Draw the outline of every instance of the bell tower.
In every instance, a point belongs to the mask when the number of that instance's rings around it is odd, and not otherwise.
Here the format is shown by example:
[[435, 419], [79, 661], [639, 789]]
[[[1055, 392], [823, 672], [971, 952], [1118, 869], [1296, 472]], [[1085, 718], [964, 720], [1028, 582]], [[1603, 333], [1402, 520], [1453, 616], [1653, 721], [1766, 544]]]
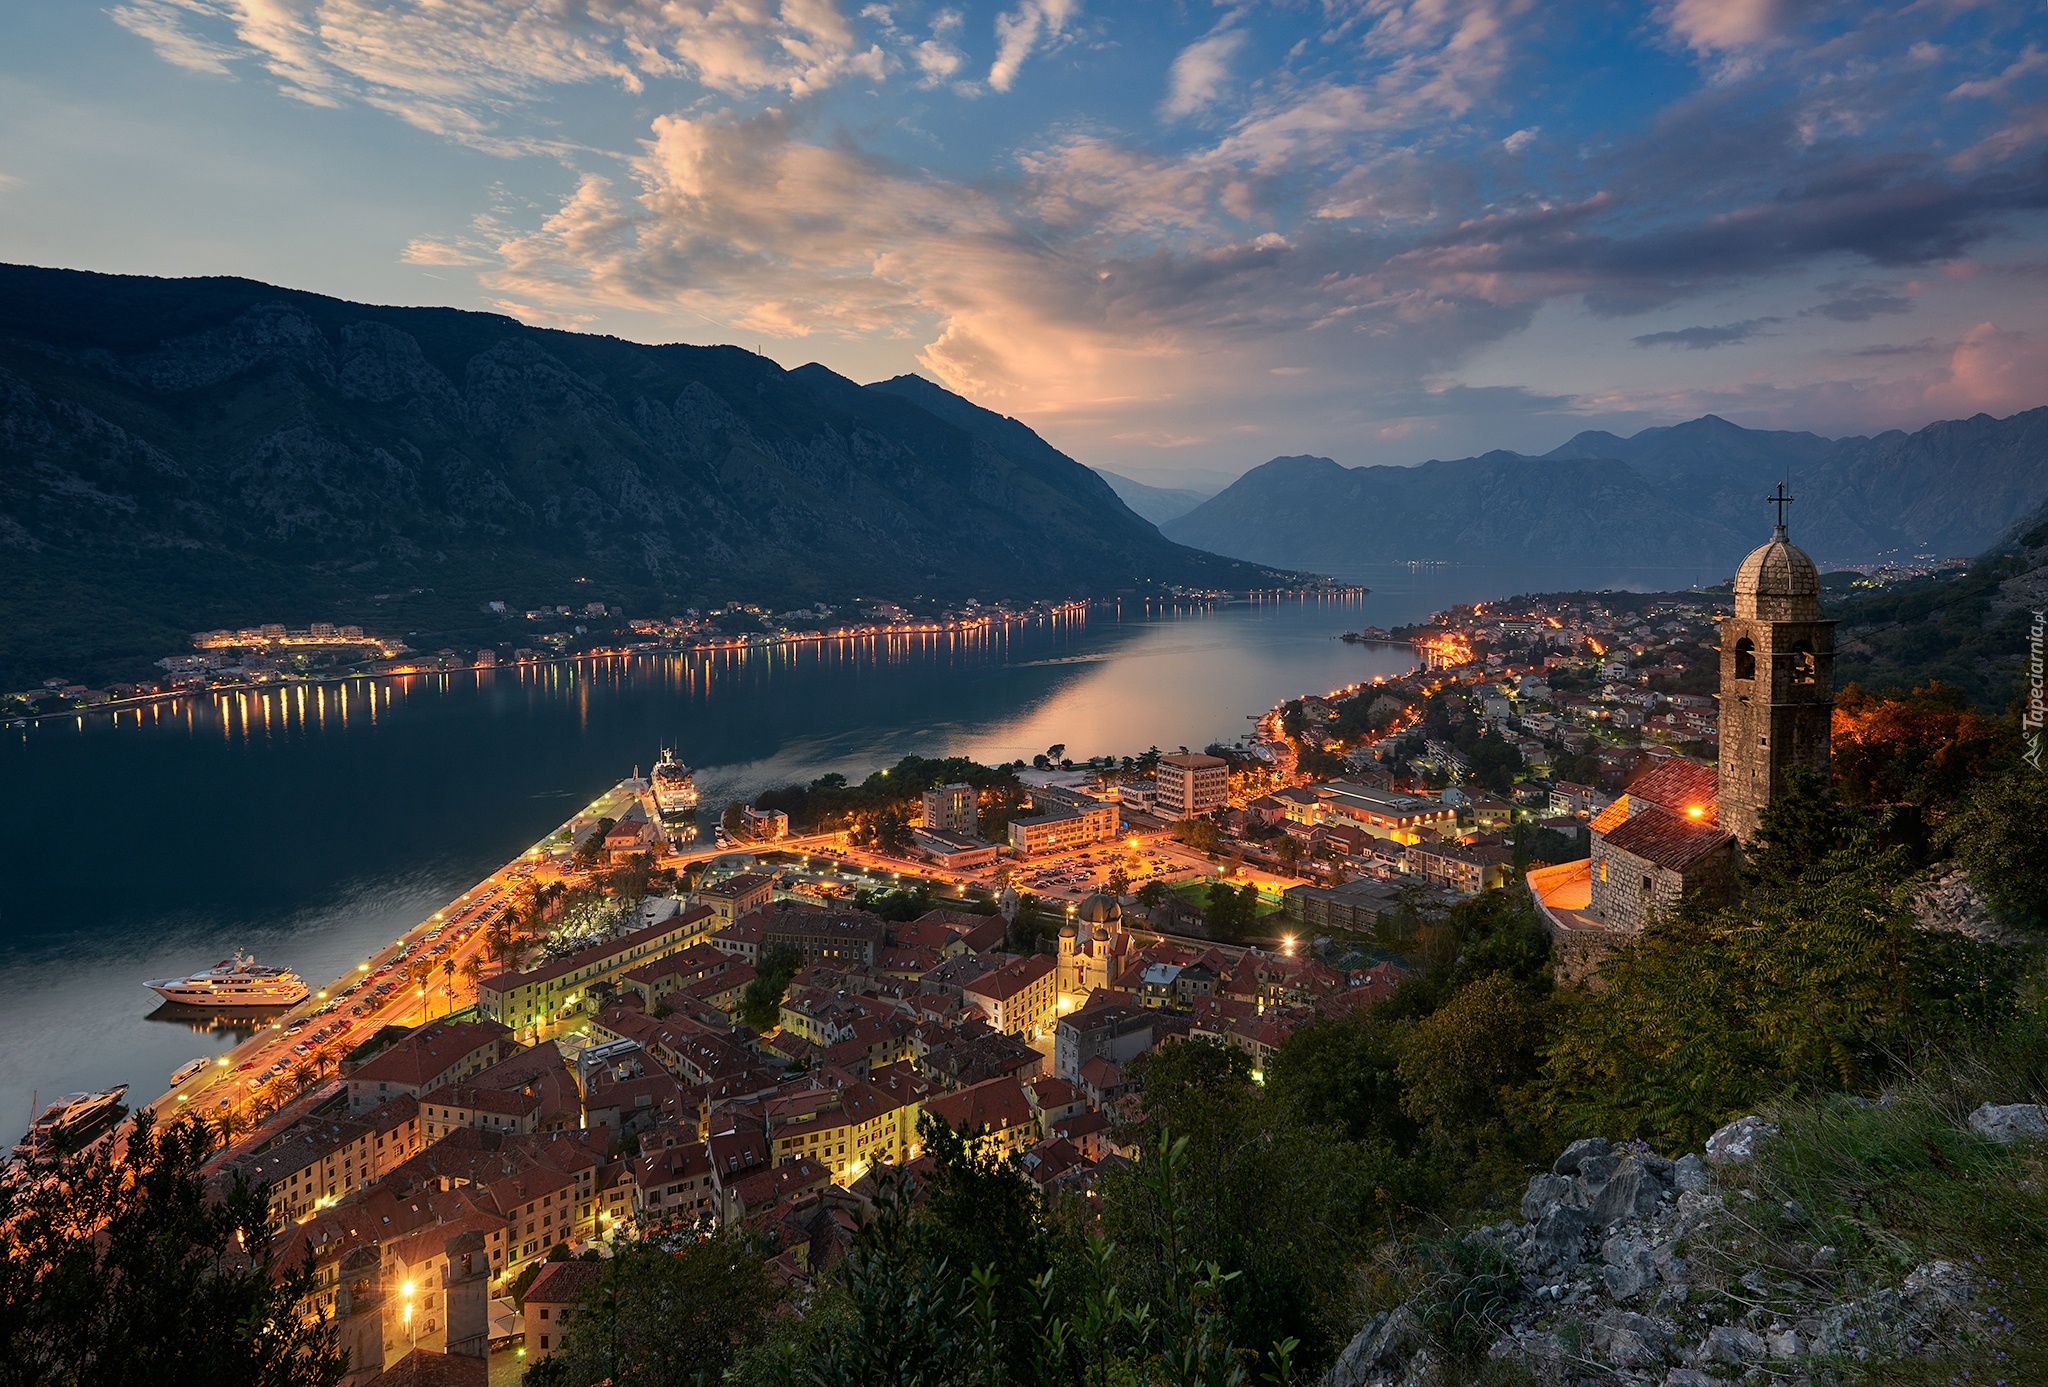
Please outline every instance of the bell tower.
[[1734, 582], [1734, 615], [1721, 621], [1718, 791], [1720, 824], [1744, 843], [1754, 839], [1763, 809], [1782, 788], [1787, 770], [1802, 766], [1826, 776], [1830, 757], [1834, 621], [1820, 618], [1818, 570], [1809, 556], [1788, 541], [1784, 510], [1793, 500], [1781, 484], [1767, 501], [1779, 509], [1772, 539], [1745, 558]]

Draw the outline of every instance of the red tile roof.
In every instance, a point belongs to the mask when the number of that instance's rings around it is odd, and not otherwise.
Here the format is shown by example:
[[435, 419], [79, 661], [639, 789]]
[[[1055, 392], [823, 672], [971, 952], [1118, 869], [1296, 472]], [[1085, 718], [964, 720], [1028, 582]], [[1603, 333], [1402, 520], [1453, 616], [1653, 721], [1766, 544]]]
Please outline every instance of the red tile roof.
[[1035, 1125], [1037, 1120], [1020, 1082], [1013, 1077], [1003, 1077], [990, 1080], [950, 1093], [928, 1099], [924, 1105], [925, 1112], [945, 1121], [957, 1132], [984, 1126], [997, 1133], [1015, 1126]]
[[388, 1082], [406, 1084], [422, 1084], [440, 1075], [470, 1054], [493, 1041], [508, 1041], [512, 1031], [496, 1022], [437, 1022], [418, 1028], [361, 1065], [349, 1071], [345, 1077], [352, 1081]]
[[1695, 821], [1653, 806], [1642, 809], [1626, 822], [1605, 835], [1606, 845], [1673, 871], [1682, 871], [1730, 839], [1730, 835], [1707, 822]]
[[523, 1296], [523, 1304], [567, 1305], [574, 1302], [587, 1290], [602, 1279], [605, 1269], [600, 1263], [569, 1260], [545, 1263]]
[[[1674, 756], [1644, 774], [1628, 787], [1628, 794], [1638, 807], [1647, 804], [1658, 806], [1675, 814], [1713, 824], [1718, 823], [1718, 777], [1715, 768]], [[1702, 815], [1694, 816], [1690, 811], [1695, 808], [1703, 809]]]

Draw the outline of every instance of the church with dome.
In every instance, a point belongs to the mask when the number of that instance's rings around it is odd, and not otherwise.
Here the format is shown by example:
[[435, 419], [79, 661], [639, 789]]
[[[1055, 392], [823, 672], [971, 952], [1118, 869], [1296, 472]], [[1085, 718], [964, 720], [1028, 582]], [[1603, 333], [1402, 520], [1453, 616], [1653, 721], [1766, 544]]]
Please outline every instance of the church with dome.
[[1811, 558], [1789, 540], [1783, 512], [1792, 499], [1781, 488], [1770, 500], [1780, 508], [1771, 539], [1745, 557], [1735, 576], [1732, 614], [1720, 620], [1719, 767], [1673, 758], [1650, 770], [1592, 821], [1590, 858], [1530, 872], [1529, 883], [1562, 951], [1597, 950], [1698, 893], [1721, 899], [1733, 894], [1742, 846], [1755, 838], [1764, 811], [1795, 768], [1828, 774], [1833, 699], [1833, 622], [1821, 617], [1819, 572]]
[[1115, 897], [1097, 892], [1081, 902], [1072, 919], [1059, 934], [1056, 987], [1059, 994], [1087, 994], [1110, 987], [1123, 970], [1131, 952], [1131, 943], [1125, 930], [1121, 907]]

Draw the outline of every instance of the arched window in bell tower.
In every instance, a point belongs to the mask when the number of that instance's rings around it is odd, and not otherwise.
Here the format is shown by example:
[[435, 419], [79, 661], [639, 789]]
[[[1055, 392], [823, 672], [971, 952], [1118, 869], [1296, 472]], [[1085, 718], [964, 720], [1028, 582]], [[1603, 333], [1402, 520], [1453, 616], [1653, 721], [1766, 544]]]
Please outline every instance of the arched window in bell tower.
[[1754, 680], [1756, 672], [1755, 644], [1749, 637], [1744, 637], [1737, 641], [1735, 649], [1735, 678], [1743, 680]]
[[1817, 663], [1810, 642], [1802, 640], [1793, 644], [1791, 651], [1790, 678], [1794, 685], [1814, 685], [1817, 675]]

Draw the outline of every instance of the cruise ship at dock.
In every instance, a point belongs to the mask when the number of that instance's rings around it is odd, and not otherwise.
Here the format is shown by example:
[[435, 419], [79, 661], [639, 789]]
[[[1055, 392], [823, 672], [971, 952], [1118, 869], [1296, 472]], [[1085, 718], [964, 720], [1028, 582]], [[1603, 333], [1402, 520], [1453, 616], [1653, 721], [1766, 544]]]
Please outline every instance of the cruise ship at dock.
[[680, 761], [672, 749], [663, 748], [652, 772], [652, 790], [657, 810], [663, 817], [680, 816], [692, 813], [699, 803], [699, 795], [691, 768]]
[[232, 960], [224, 960], [210, 969], [187, 977], [149, 981], [144, 984], [166, 1001], [180, 1005], [217, 1009], [251, 1009], [290, 1006], [305, 999], [310, 991], [296, 973], [284, 968], [258, 966], [251, 957], [238, 953]]

